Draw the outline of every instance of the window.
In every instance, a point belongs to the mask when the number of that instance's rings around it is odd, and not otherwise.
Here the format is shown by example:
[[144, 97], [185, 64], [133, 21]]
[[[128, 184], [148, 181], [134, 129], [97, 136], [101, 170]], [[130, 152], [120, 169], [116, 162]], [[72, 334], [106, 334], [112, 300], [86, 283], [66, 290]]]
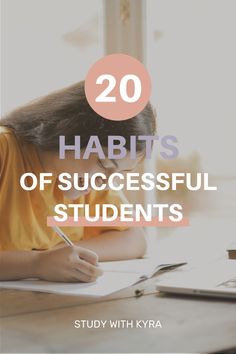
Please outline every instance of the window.
[[217, 175], [236, 175], [235, 157], [236, 145], [235, 133], [236, 129], [235, 119], [236, 115], [235, 94], [236, 70], [236, 57], [235, 42], [236, 24], [235, 20], [236, 4], [234, 0], [223, 1], [219, 0], [147, 0], [147, 66], [152, 77], [153, 89], [152, 101], [158, 109], [158, 129], [160, 135], [172, 134], [178, 137], [181, 157], [195, 152], [199, 154], [201, 167], [208, 172]]
[[2, 114], [33, 99], [81, 80], [85, 78], [87, 71], [94, 62], [104, 55], [103, 32], [103, 0], [49, 0], [34, 1], [30, 0], [2, 0], [2, 7]]

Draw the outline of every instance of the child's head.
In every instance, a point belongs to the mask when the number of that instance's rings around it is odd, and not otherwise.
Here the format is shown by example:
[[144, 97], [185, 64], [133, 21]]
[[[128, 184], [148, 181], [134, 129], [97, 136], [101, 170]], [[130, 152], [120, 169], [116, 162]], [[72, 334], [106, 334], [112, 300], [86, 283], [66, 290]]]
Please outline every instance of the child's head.
[[85, 148], [89, 140], [92, 135], [98, 136], [100, 142], [105, 151], [108, 146], [108, 136], [114, 135], [123, 136], [126, 141], [125, 149], [130, 150], [130, 136], [138, 136], [142, 135], [147, 136], [155, 135], [156, 129], [156, 121], [154, 113], [150, 103], [136, 116], [130, 119], [122, 121], [114, 121], [103, 118], [96, 113], [90, 106], [87, 101], [84, 88], [84, 81], [71, 86], [38, 99], [25, 106], [19, 108], [7, 115], [0, 123], [2, 125], [11, 128], [22, 141], [32, 144], [37, 148], [40, 157], [45, 169], [49, 168], [54, 173], [66, 172], [70, 173], [77, 172], [81, 172], [81, 175], [85, 172], [93, 173], [102, 171], [108, 174], [115, 170], [122, 171], [133, 170], [144, 155], [146, 146], [145, 141], [137, 140], [136, 147], [138, 154], [137, 160], [131, 160], [128, 153], [125, 158], [118, 160], [112, 160], [107, 159], [100, 161], [98, 156], [92, 156], [87, 160], [75, 160], [72, 152], [67, 152], [65, 161], [58, 158], [59, 144], [59, 136], [64, 135], [67, 145], [74, 145], [75, 135], [79, 135], [81, 140], [81, 149]]

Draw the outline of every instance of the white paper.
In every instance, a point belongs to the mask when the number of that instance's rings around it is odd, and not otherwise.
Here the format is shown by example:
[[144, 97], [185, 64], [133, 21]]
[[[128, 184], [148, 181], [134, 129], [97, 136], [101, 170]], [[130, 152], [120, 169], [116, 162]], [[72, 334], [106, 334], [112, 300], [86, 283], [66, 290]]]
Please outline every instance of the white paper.
[[141, 259], [125, 261], [107, 262], [100, 263], [101, 267], [104, 271], [104, 274], [98, 278], [96, 282], [90, 283], [71, 283], [51, 282], [34, 279], [30, 279], [15, 281], [4, 281], [0, 282], [0, 288], [16, 289], [21, 290], [35, 291], [69, 295], [93, 297], [99, 297], [108, 295], [128, 287], [143, 279], [150, 277], [159, 269], [163, 268], [168, 265], [158, 265], [156, 260], [147, 258], [145, 259]]

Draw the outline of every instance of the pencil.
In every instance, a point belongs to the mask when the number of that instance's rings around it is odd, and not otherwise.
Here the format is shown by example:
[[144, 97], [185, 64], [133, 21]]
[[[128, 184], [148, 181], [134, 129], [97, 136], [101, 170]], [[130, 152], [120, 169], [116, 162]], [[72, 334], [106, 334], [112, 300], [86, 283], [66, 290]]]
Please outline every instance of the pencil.
[[65, 243], [71, 246], [74, 246], [73, 242], [68, 238], [58, 226], [53, 226], [52, 228], [57, 234], [59, 236], [65, 241]]

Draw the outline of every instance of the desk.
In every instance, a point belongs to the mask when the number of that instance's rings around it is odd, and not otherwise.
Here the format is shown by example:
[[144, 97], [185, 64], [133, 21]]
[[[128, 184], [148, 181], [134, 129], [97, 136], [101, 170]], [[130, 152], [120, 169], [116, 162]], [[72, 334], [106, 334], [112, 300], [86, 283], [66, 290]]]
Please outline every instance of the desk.
[[[71, 306], [66, 296], [64, 308], [63, 303], [63, 297], [59, 296], [61, 304], [59, 309], [45, 310], [53, 299], [50, 294], [39, 294], [27, 292], [21, 292], [18, 303], [19, 308], [24, 297], [25, 304], [40, 301], [42, 309], [37, 312], [22, 313], [17, 315], [12, 314], [1, 318], [1, 335], [2, 339], [1, 352], [22, 352], [26, 353], [43, 352], [60, 352], [64, 353], [77, 352], [96, 352], [100, 353], [119, 352], [183, 352], [193, 352], [197, 353], [204, 352], [214, 352], [229, 348], [236, 347], [236, 302], [209, 299], [171, 296], [159, 294], [151, 294], [136, 298], [129, 298], [83, 305], [74, 304], [75, 299], [71, 298]], [[75, 329], [73, 325], [76, 319], [98, 320], [133, 319], [151, 319], [160, 320], [163, 329], [157, 328], [142, 329], [138, 328], [126, 329]], [[17, 291], [3, 290], [1, 294], [1, 307], [12, 297], [19, 295]]]
[[[175, 352], [190, 353], [210, 353], [232, 348], [236, 348], [236, 302], [206, 298], [200, 298], [173, 296], [153, 293], [155, 279], [150, 279], [145, 286], [149, 289], [148, 294], [137, 298], [133, 297], [87, 304], [80, 302], [79, 298], [59, 296], [51, 294], [20, 292], [12, 290], [4, 290], [0, 291], [1, 303], [1, 352], [33, 353], [38, 352], [60, 352], [64, 353], [79, 352], [96, 353], [128, 352], [135, 353], [144, 352], [171, 353]], [[235, 236], [235, 219], [230, 227], [230, 218], [212, 221], [208, 218], [191, 221], [191, 229], [181, 229], [173, 231], [174, 236], [158, 234], [156, 253], [173, 254], [177, 252], [183, 256], [201, 256], [201, 260], [205, 258], [222, 256], [225, 252], [226, 246]], [[158, 328], [140, 329], [141, 328], [119, 329], [106, 328], [102, 329], [75, 329], [73, 325], [76, 319], [98, 320], [133, 319], [149, 319], [160, 320], [163, 329]], [[215, 245], [205, 251], [203, 245]]]

